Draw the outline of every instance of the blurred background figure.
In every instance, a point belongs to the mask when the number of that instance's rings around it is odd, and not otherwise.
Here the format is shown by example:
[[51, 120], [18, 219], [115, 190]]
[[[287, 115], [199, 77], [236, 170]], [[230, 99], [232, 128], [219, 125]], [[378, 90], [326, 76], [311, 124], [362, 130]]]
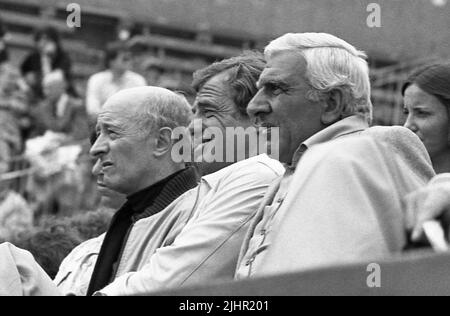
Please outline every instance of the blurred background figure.
[[17, 155], [22, 151], [23, 145], [23, 137], [29, 126], [29, 121], [27, 117], [28, 111], [28, 106], [23, 82], [21, 80], [20, 74], [16, 68], [9, 62], [9, 52], [6, 44], [7, 32], [1, 20], [0, 23], [0, 123], [1, 127], [0, 132], [0, 139], [3, 155], [10, 157]]
[[425, 145], [431, 157], [436, 173], [441, 173], [450, 172], [450, 63], [437, 64], [420, 69], [412, 74], [403, 87], [404, 105], [404, 109], [407, 119], [405, 126], [414, 132], [422, 141]]
[[41, 135], [47, 131], [51, 131], [70, 135], [72, 139], [77, 140], [87, 139], [88, 135], [88, 129], [87, 118], [82, 100], [71, 93], [69, 88], [69, 84], [62, 70], [56, 70], [44, 76], [42, 84], [45, 98], [37, 108], [33, 109], [35, 120], [35, 127], [34, 134]]
[[9, 57], [8, 50], [7, 52], [6, 45], [6, 30], [4, 25], [2, 21], [0, 19], [0, 64], [2, 64], [7, 61], [8, 61]]
[[99, 211], [92, 211], [68, 217], [50, 217], [44, 218], [40, 226], [15, 234], [10, 240], [17, 246], [22, 249], [29, 251], [35, 258], [39, 264], [52, 279], [56, 276], [62, 261], [74, 248], [83, 242], [103, 234], [107, 229], [114, 213], [103, 210]]
[[34, 98], [43, 98], [44, 96], [42, 85], [42, 81], [45, 76], [58, 69], [62, 71], [68, 83], [68, 89], [72, 94], [76, 95], [75, 89], [73, 88], [71, 70], [71, 60], [62, 47], [60, 39], [60, 35], [57, 30], [51, 27], [48, 27], [41, 30], [37, 31], [34, 37], [35, 47], [34, 51], [29, 54], [21, 64], [21, 72], [32, 91]]
[[30, 230], [33, 225], [34, 215], [32, 210], [23, 197], [8, 188], [4, 183], [0, 181], [0, 242], [11, 240], [21, 233]]
[[114, 94], [122, 90], [130, 88], [145, 86], [147, 85], [145, 78], [137, 73], [131, 71], [131, 55], [123, 45], [113, 45], [106, 51], [105, 58], [105, 70], [90, 77], [87, 84], [86, 101], [86, 105], [87, 111], [92, 122], [95, 122], [97, 116], [106, 100]]
[[76, 233], [70, 231], [46, 230], [42, 229], [36, 231], [24, 233], [20, 238], [13, 240], [15, 246], [28, 251], [32, 254], [36, 261], [44, 270], [51, 279], [55, 277], [58, 271], [60, 263], [69, 254], [71, 250], [79, 244], [80, 240]]

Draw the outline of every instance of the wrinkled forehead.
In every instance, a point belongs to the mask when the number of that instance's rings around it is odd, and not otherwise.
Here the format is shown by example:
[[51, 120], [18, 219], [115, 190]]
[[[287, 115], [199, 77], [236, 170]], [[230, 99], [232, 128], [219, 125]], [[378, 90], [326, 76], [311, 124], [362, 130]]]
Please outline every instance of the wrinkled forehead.
[[129, 108], [127, 110], [126, 106], [109, 106], [106, 103], [101, 112], [98, 116], [97, 121], [97, 129], [107, 126], [117, 127], [123, 129], [125, 129], [132, 125], [133, 121], [135, 118], [133, 111]]
[[300, 52], [292, 51], [281, 51], [275, 53], [268, 58], [266, 66], [262, 73], [261, 77], [275, 76], [279, 76], [288, 77], [296, 75], [302, 75], [306, 73], [307, 64], [305, 59]]
[[213, 77], [207, 81], [199, 91], [196, 96], [193, 106], [194, 108], [197, 106], [202, 105], [217, 106], [221, 104], [229, 104], [231, 101], [234, 105], [234, 101], [233, 97], [235, 93], [231, 87], [229, 81], [230, 76], [229, 71], [225, 71]]
[[204, 97], [211, 97], [227, 95], [229, 94], [231, 89], [229, 79], [230, 81], [230, 74], [231, 70], [226, 70], [214, 76], [208, 80], [204, 84], [197, 94], [197, 98]]

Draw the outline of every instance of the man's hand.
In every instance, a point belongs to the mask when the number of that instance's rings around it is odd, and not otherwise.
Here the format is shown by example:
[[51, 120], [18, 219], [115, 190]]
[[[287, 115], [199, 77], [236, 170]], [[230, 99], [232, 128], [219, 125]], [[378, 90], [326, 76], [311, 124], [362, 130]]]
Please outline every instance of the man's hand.
[[406, 210], [408, 215], [410, 228], [413, 228], [412, 241], [416, 242], [421, 241], [424, 233], [423, 228], [423, 224], [429, 220], [440, 219], [445, 229], [450, 228], [450, 174], [444, 174], [436, 177], [431, 181], [429, 185], [422, 189], [407, 196], [405, 201], [406, 203]]

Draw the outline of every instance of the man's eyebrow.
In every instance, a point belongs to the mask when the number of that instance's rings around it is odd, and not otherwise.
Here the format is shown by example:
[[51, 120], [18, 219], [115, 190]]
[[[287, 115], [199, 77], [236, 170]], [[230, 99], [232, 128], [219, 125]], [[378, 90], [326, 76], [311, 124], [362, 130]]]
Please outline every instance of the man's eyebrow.
[[210, 107], [215, 108], [218, 106], [213, 103], [215, 102], [211, 102], [208, 97], [201, 97], [199, 98], [198, 98], [195, 104], [196, 107], [200, 109], [206, 108]]
[[289, 86], [289, 84], [286, 79], [280, 76], [267, 76], [259, 79], [259, 80], [257, 83], [257, 87], [260, 88], [268, 84], [275, 84], [285, 86]]
[[117, 122], [112, 122], [106, 121], [108, 122], [102, 122], [98, 124], [97, 123], [96, 130], [98, 131], [102, 129], [102, 128], [111, 129], [119, 130], [123, 130], [123, 128], [121, 124]]

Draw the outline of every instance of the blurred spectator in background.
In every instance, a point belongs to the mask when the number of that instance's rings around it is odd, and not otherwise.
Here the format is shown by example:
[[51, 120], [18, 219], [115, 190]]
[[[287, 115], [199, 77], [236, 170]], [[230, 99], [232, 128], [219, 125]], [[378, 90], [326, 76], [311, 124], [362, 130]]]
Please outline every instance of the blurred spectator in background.
[[9, 57], [8, 51], [6, 47], [6, 29], [2, 21], [0, 19], [0, 64], [2, 64], [6, 61], [8, 61]]
[[412, 74], [403, 87], [404, 104], [404, 108], [407, 119], [405, 126], [414, 132], [424, 143], [431, 157], [436, 173], [450, 172], [450, 63], [433, 65], [423, 68]]
[[40, 102], [38, 106], [31, 110], [33, 119], [32, 138], [26, 141], [25, 155], [34, 169], [32, 177], [28, 184], [29, 192], [29, 198], [34, 204], [36, 219], [42, 215], [47, 214], [70, 215], [79, 210], [84, 201], [88, 200], [88, 195], [84, 195], [84, 190], [90, 177], [87, 171], [91, 168], [91, 162], [80, 158], [83, 153], [83, 141], [88, 139], [89, 134], [87, 117], [82, 100], [72, 95], [68, 89], [68, 83], [62, 70], [56, 70], [46, 75], [43, 80], [43, 84], [45, 99]]
[[145, 78], [138, 74], [131, 71], [131, 55], [129, 51], [122, 46], [113, 46], [106, 51], [105, 60], [105, 66], [106, 70], [99, 73], [95, 74], [88, 80], [86, 96], [86, 108], [92, 122], [94, 123], [103, 105], [109, 97], [122, 90], [130, 88], [145, 86], [147, 85]]
[[35, 134], [42, 135], [47, 131], [51, 131], [59, 133], [63, 133], [69, 135], [75, 140], [80, 140], [87, 139], [88, 135], [88, 124], [84, 106], [82, 100], [70, 94], [68, 82], [64, 74], [61, 70], [57, 70], [46, 75], [43, 79], [43, 85], [45, 100], [41, 102], [37, 108], [33, 109], [35, 122]]
[[35, 50], [25, 58], [21, 65], [21, 71], [27, 83], [32, 90], [34, 97], [39, 99], [44, 97], [42, 85], [42, 81], [45, 76], [58, 69], [62, 71], [68, 83], [68, 89], [72, 95], [76, 95], [74, 87], [73, 89], [71, 71], [71, 61], [69, 57], [63, 49], [58, 31], [51, 27], [50, 27], [37, 31], [34, 37], [35, 43]]
[[74, 248], [81, 243], [79, 236], [74, 232], [69, 230], [63, 231], [57, 229], [53, 230], [37, 229], [38, 230], [26, 233], [16, 240], [12, 242], [15, 246], [28, 251], [33, 255], [37, 263], [41, 266], [51, 279], [55, 277], [58, 271], [60, 263], [72, 250]]
[[9, 190], [6, 179], [3, 179], [3, 175], [8, 171], [9, 166], [5, 158], [5, 149], [0, 147], [0, 242], [9, 240], [21, 232], [28, 230], [33, 226], [33, 212], [24, 199], [18, 194]]
[[[26, 230], [16, 225], [13, 227], [17, 231], [8, 235], [4, 234], [0, 234], [0, 242], [7, 241], [22, 249], [29, 251], [44, 270], [52, 279], [56, 276], [60, 265], [63, 259], [77, 246], [82, 242], [98, 236], [106, 231], [113, 214], [112, 212], [102, 210], [100, 211], [93, 211], [75, 215], [71, 217], [61, 217], [63, 218], [50, 217], [46, 218], [39, 226], [35, 227], [27, 226]], [[0, 232], [5, 232], [2, 225]]]
[[18, 71], [11, 66], [9, 62], [9, 56], [6, 44], [6, 29], [0, 20], [0, 239], [6, 240], [23, 230], [27, 230], [33, 225], [33, 215], [32, 211], [25, 200], [18, 194], [9, 190], [7, 179], [2, 177], [10, 170], [11, 159], [22, 151], [21, 123], [21, 115], [26, 112], [27, 108], [24, 96], [20, 91], [19, 82], [20, 77]]
[[51, 217], [43, 222], [42, 226], [48, 230], [62, 230], [60, 231], [72, 230], [79, 238], [81, 242], [97, 237], [106, 232], [115, 211], [101, 209], [101, 210], [85, 212], [74, 215], [70, 217], [57, 218]]
[[0, 180], [0, 242], [14, 239], [19, 234], [32, 228], [33, 222], [33, 212], [22, 196], [13, 191], [7, 189], [7, 187]]
[[17, 69], [12, 66], [9, 61], [9, 55], [6, 43], [7, 32], [0, 20], [0, 127], [0, 140], [3, 154], [9, 157], [17, 155], [21, 152], [23, 143], [23, 133], [29, 126], [29, 121], [26, 117], [28, 113], [28, 108], [24, 86], [19, 73]]

